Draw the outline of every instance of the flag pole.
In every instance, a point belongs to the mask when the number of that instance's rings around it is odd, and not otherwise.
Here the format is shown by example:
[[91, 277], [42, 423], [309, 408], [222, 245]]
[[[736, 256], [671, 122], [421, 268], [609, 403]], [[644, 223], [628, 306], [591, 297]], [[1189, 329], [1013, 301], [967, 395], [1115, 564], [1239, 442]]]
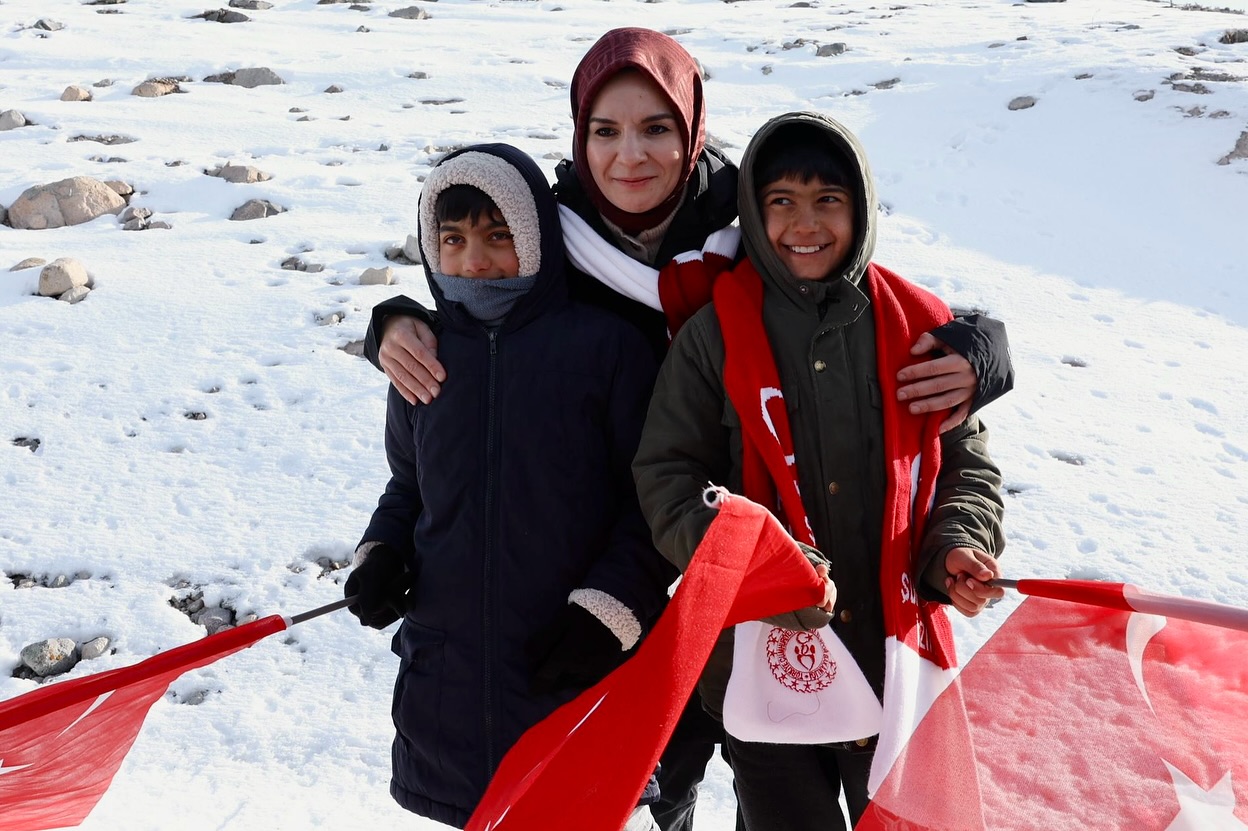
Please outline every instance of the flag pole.
[[356, 602], [358, 596], [354, 595], [334, 602], [287, 618], [288, 626], [298, 624], [319, 616], [333, 612], [346, 607]]
[[1021, 594], [1084, 604], [1130, 612], [1136, 612], [1180, 619], [1248, 632], [1248, 609], [1210, 601], [1155, 593], [1131, 584], [1090, 580], [1068, 579], [1018, 579], [994, 578], [990, 585], [1013, 589]]

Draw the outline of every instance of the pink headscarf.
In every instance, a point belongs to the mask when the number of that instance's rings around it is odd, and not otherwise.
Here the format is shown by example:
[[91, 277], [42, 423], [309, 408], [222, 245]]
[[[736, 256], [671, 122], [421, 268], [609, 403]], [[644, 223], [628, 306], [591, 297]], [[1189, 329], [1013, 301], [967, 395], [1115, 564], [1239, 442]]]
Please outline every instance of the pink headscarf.
[[[628, 233], [635, 234], [658, 225], [672, 213], [683, 198], [684, 190], [705, 144], [705, 118], [701, 74], [696, 61], [677, 41], [659, 32], [642, 28], [618, 28], [605, 33], [585, 54], [574, 73], [570, 93], [575, 128], [574, 165], [579, 180], [593, 204], [605, 218]], [[629, 213], [618, 208], [601, 193], [587, 164], [585, 153], [593, 101], [604, 85], [625, 69], [636, 69], [657, 85], [674, 109], [685, 154], [685, 168], [677, 186], [660, 205], [644, 213]]]

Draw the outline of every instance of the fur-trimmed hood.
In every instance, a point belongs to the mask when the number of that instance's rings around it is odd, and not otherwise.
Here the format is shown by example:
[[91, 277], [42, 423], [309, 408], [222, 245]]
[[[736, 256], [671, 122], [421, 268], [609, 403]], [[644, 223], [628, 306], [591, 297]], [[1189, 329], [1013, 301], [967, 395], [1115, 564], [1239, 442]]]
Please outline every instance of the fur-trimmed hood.
[[445, 325], [478, 325], [459, 304], [447, 301], [432, 275], [440, 270], [437, 224], [434, 208], [439, 194], [453, 185], [469, 185], [483, 191], [498, 207], [511, 230], [522, 276], [537, 275], [536, 285], [516, 305], [503, 325], [508, 330], [518, 328], [537, 314], [548, 304], [566, 301], [567, 291], [564, 269], [565, 258], [557, 205], [545, 175], [531, 157], [511, 145], [494, 143], [470, 146], [450, 153], [436, 164], [423, 184], [418, 207], [418, 234], [426, 277], [439, 312]]

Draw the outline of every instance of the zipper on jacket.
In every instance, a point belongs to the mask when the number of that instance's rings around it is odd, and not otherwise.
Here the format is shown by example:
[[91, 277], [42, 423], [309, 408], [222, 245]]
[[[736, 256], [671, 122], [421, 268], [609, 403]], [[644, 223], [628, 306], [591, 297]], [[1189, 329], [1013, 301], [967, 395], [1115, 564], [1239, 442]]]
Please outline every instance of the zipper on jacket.
[[493, 710], [494, 704], [492, 670], [496, 656], [496, 644], [492, 635], [493, 628], [491, 611], [493, 607], [492, 560], [494, 553], [494, 508], [496, 484], [495, 477], [497, 449], [496, 404], [498, 333], [495, 329], [488, 332], [489, 346], [489, 360], [487, 396], [486, 474], [483, 573], [483, 606], [482, 615], [483, 635], [484, 727], [487, 773], [492, 779], [497, 764], [493, 730]]

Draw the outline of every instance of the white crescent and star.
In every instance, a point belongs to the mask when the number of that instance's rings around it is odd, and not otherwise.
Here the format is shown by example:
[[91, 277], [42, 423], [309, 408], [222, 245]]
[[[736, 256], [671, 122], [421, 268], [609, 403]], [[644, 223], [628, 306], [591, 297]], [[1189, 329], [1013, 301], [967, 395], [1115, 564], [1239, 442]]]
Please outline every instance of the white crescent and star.
[[1139, 690], [1149, 708], [1153, 710], [1143, 678], [1143, 654], [1148, 644], [1166, 625], [1168, 619], [1155, 615], [1133, 612], [1129, 617], [1126, 630], [1126, 650], [1132, 674]]
[[1229, 770], [1212, 788], [1207, 791], [1169, 763], [1165, 763], [1173, 781], [1180, 810], [1164, 831], [1248, 831], [1248, 826], [1235, 816], [1236, 799]]
[[[1248, 826], [1235, 816], [1236, 800], [1230, 770], [1211, 788], [1206, 790], [1168, 762], [1162, 759], [1172, 779], [1179, 808], [1178, 813], [1164, 831], [1248, 831]], [[1150, 642], [1167, 624], [1167, 617], [1133, 611], [1128, 621], [1125, 646], [1132, 675], [1144, 700], [1155, 713], [1144, 682], [1143, 671], [1144, 652]]]

